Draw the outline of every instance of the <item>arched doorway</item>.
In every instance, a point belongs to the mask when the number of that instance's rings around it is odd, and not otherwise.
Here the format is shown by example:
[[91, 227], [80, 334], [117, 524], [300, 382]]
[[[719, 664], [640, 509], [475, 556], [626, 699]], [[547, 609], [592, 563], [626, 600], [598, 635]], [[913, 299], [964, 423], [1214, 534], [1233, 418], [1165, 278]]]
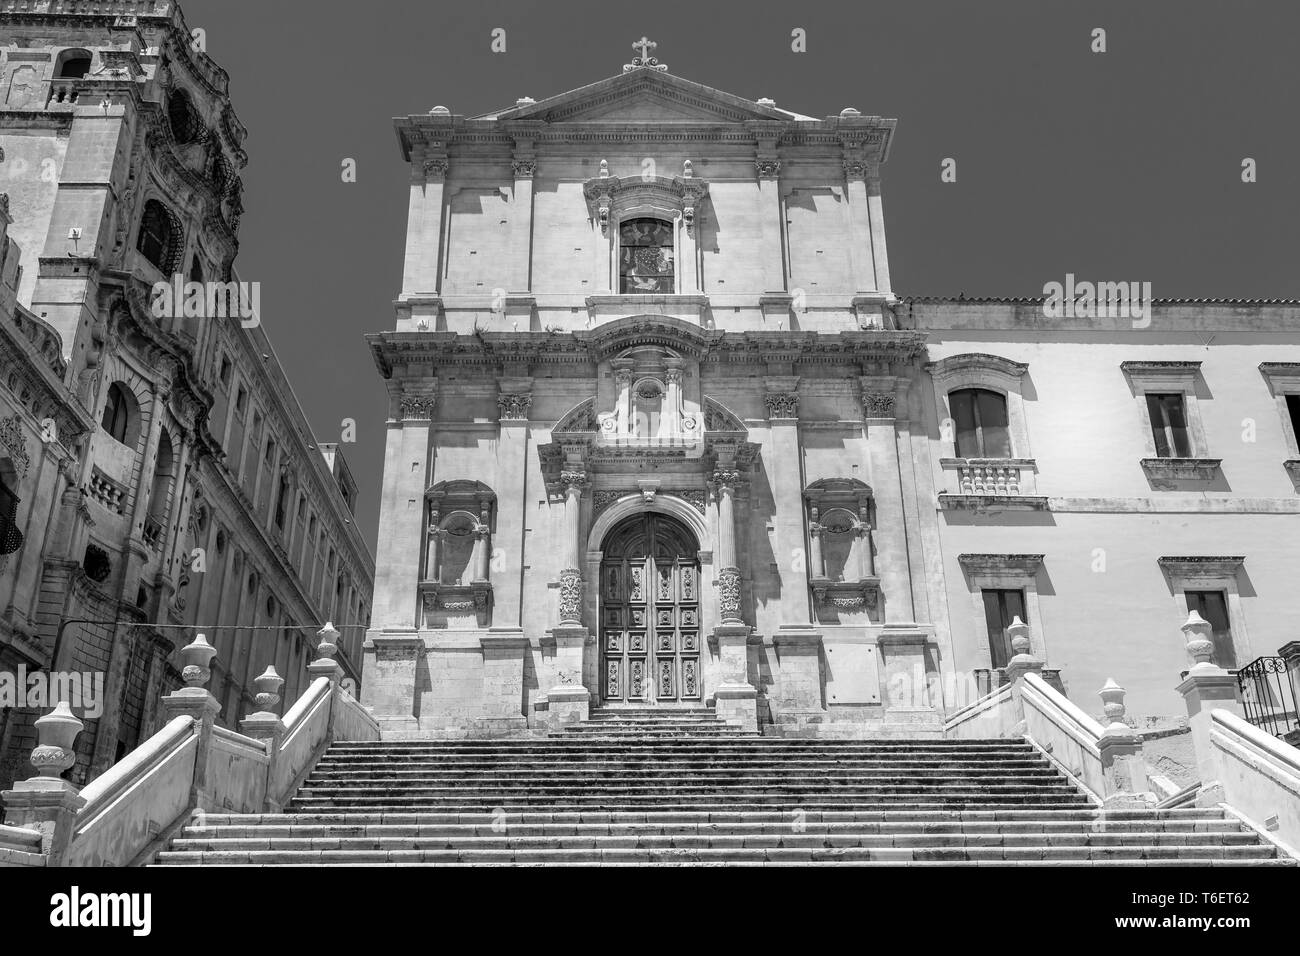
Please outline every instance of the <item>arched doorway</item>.
[[689, 704], [701, 700], [699, 545], [691, 531], [680, 521], [663, 513], [645, 512], [627, 518], [612, 529], [604, 540], [600, 576], [600, 596], [602, 700], [608, 704], [643, 704], [648, 681], [653, 681], [654, 695], [659, 705]]

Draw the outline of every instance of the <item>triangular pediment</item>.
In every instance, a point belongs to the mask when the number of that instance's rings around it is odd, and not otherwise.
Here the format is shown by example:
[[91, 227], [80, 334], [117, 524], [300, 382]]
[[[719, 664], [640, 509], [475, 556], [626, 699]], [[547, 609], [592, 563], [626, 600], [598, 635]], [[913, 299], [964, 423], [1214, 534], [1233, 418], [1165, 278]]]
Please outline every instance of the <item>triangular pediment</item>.
[[525, 104], [485, 117], [502, 121], [529, 120], [552, 123], [639, 124], [649, 123], [688, 124], [740, 124], [752, 121], [786, 121], [799, 116], [663, 72], [647, 69], [637, 69], [536, 103]]

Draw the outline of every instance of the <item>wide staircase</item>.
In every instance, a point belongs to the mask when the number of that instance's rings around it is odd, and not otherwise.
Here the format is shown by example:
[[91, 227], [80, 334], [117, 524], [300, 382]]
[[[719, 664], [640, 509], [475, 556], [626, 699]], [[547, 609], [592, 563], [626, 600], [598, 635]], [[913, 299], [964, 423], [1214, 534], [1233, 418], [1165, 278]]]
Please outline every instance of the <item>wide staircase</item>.
[[335, 743], [327, 750], [284, 814], [205, 814], [191, 823], [157, 859], [160, 865], [413, 865], [874, 864], [1293, 865], [1253, 831], [1218, 809], [1101, 810], [1027, 742], [1009, 739], [832, 741], [773, 739], [745, 733], [706, 712], [603, 711], [549, 739]]

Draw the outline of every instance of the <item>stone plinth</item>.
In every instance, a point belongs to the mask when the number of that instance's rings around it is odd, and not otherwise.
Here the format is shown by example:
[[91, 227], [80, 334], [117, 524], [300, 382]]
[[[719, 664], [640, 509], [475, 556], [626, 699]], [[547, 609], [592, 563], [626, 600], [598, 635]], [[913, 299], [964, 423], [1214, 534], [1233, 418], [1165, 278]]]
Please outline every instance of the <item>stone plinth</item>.
[[1224, 709], [1243, 717], [1236, 678], [1225, 670], [1209, 663], [1200, 663], [1191, 668], [1187, 676], [1177, 687], [1185, 702], [1202, 789], [1197, 803], [1213, 806], [1222, 801], [1222, 788], [1217, 779], [1217, 772], [1210, 743], [1211, 713], [1214, 709]]
[[471, 733], [477, 736], [496, 737], [526, 732], [527, 720], [524, 714], [524, 695], [523, 688], [524, 654], [528, 642], [521, 628], [494, 628], [480, 637], [483, 659], [481, 706], [480, 713], [470, 721]]
[[581, 626], [558, 626], [553, 631], [556, 649], [555, 666], [559, 682], [547, 692], [548, 729], [552, 731], [561, 730], [564, 726], [589, 719], [590, 693], [582, 683], [584, 650], [588, 639], [588, 630]]
[[882, 736], [905, 736], [942, 737], [943, 719], [931, 697], [925, 655], [931, 634], [921, 628], [885, 629], [878, 638], [883, 661], [881, 669], [884, 686], [884, 715], [879, 729]]
[[827, 714], [823, 699], [822, 670], [821, 666], [822, 636], [820, 631], [804, 627], [790, 626], [780, 628], [773, 637], [779, 669], [776, 692], [771, 701], [774, 722], [779, 725], [797, 724], [802, 732], [815, 734], [816, 725], [826, 722]]
[[751, 730], [757, 730], [757, 691], [748, 679], [748, 640], [752, 629], [747, 624], [722, 624], [715, 628], [713, 634], [718, 648], [721, 680], [714, 693], [715, 711], [718, 717]]
[[380, 725], [383, 736], [408, 736], [417, 734], [419, 730], [417, 697], [418, 675], [425, 653], [425, 643], [416, 631], [374, 631], [363, 646], [365, 679], [362, 684], [362, 705], [369, 708]]

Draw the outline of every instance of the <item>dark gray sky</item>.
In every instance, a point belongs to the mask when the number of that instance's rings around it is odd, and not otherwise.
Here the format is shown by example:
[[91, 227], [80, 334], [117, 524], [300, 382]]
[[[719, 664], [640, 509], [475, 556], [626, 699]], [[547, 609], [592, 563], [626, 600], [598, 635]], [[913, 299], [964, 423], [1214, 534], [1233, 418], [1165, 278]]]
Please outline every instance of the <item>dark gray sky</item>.
[[[882, 183], [894, 289], [900, 294], [1038, 295], [1044, 283], [1072, 272], [1082, 279], [1151, 281], [1154, 296], [1300, 297], [1300, 125], [1298, 121], [1300, 4], [1290, 2], [1163, 0], [1074, 3], [1053, 0], [778, 2], [774, 0], [526, 3], [375, 0], [367, 4], [182, 0], [188, 23], [206, 30], [209, 53], [230, 73], [234, 106], [249, 130], [240, 278], [261, 281], [263, 321], [320, 441], [336, 441], [343, 418], [358, 420], [358, 444], [344, 448], [360, 486], [359, 525], [374, 542], [382, 464], [385, 398], [362, 335], [394, 326], [391, 302], [400, 291], [408, 183], [390, 118], [442, 105], [467, 115], [507, 106], [525, 94], [539, 100], [620, 72], [643, 33], [660, 44], [655, 52], [673, 73], [749, 98], [772, 97], [780, 107], [820, 117], [849, 106], [900, 120]], [[344, 157], [358, 160], [358, 183], [340, 182]], [[943, 158], [957, 159], [957, 183], [939, 181]], [[1244, 157], [1258, 162], [1258, 183], [1240, 182]], [[1094, 27], [1107, 30], [1107, 53], [1089, 51]], [[791, 52], [791, 30], [807, 32], [807, 53]], [[506, 53], [490, 52], [491, 32], [506, 29]]]

